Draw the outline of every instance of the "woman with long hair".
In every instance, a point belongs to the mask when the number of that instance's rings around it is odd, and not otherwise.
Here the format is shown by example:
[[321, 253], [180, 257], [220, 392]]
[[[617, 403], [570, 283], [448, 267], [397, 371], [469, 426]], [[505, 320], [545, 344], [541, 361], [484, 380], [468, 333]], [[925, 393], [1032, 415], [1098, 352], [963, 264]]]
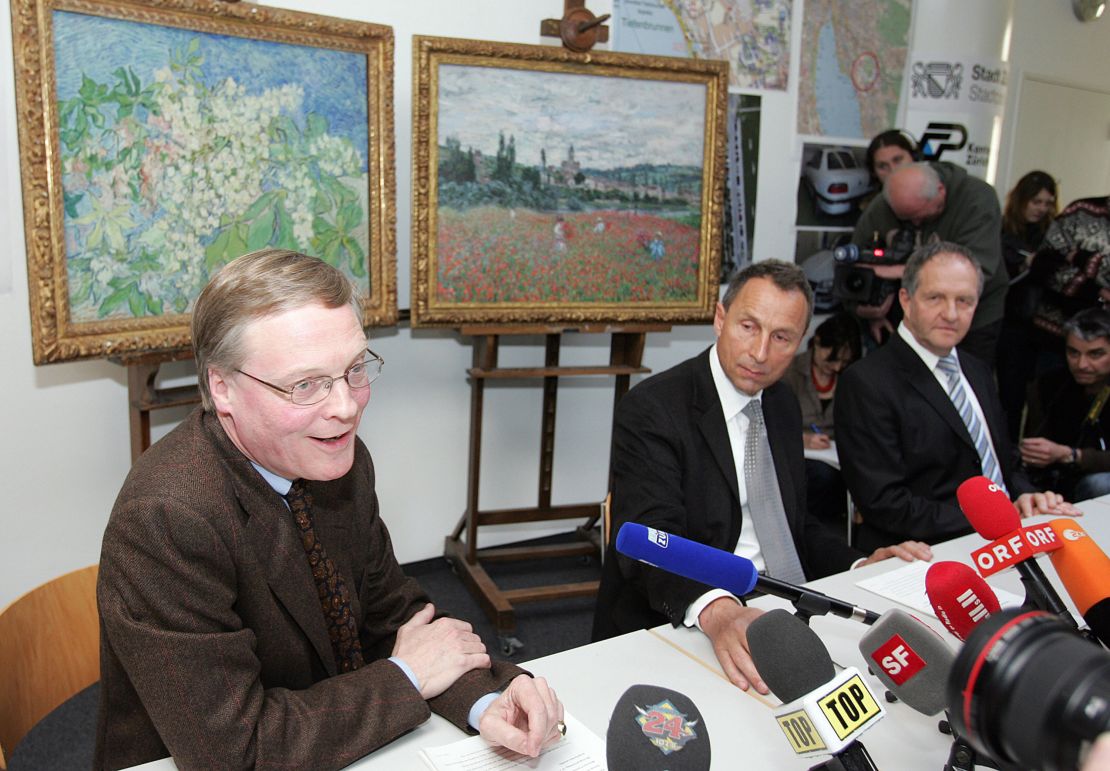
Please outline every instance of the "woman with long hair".
[[1003, 258], [1010, 280], [1006, 301], [1003, 327], [998, 344], [997, 367], [1000, 397], [1005, 411], [1011, 438], [1017, 439], [1028, 385], [1036, 374], [1038, 356], [1030, 353], [1030, 347], [1036, 347], [1041, 336], [1035, 333], [1032, 319], [1041, 297], [1041, 289], [1028, 275], [1031, 262], [1057, 212], [1057, 188], [1055, 180], [1044, 171], [1035, 170], [1024, 175], [1008, 193], [1003, 213], [1001, 238]]
[[1037, 250], [1057, 212], [1057, 189], [1055, 180], [1044, 171], [1031, 171], [1023, 176], [1008, 194], [1003, 212], [1002, 229], [1003, 252], [1008, 272], [1013, 279], [1028, 267], [1028, 261]]
[[907, 132], [899, 129], [888, 129], [875, 136], [870, 143], [865, 154], [865, 164], [876, 183], [876, 188], [880, 188], [887, 178], [898, 166], [918, 160], [919, 154], [917, 144]]

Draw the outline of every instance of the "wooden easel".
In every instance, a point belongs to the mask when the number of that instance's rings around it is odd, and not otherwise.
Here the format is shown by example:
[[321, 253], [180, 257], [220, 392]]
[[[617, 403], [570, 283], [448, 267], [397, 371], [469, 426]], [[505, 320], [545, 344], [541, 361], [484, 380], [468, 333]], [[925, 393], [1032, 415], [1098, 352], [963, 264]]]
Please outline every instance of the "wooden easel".
[[150, 445], [150, 413], [156, 410], [195, 404], [201, 402], [197, 385], [157, 388], [154, 382], [163, 363], [193, 358], [191, 349], [173, 352], [155, 352], [115, 357], [111, 360], [127, 368], [131, 460], [133, 464]]
[[[466, 510], [451, 535], [446, 537], [444, 554], [495, 625], [503, 654], [510, 655], [523, 644], [512, 635], [515, 630], [514, 603], [596, 595], [598, 581], [548, 585], [523, 589], [500, 590], [481, 563], [598, 554], [602, 545], [595, 527], [600, 515], [599, 502], [552, 506], [551, 497], [557, 388], [559, 377], [615, 376], [614, 405], [628, 391], [631, 375], [650, 372], [641, 365], [646, 333], [670, 331], [668, 325], [630, 325], [618, 327], [598, 324], [572, 328], [551, 326], [481, 326], [461, 327], [460, 334], [473, 338], [473, 365], [468, 371], [471, 384], [471, 407]], [[479, 509], [479, 494], [484, 386], [488, 379], [538, 379], [543, 381], [538, 502], [536, 506], [484, 511]], [[586, 523], [576, 527], [579, 542], [525, 547], [477, 548], [478, 529], [483, 526], [569, 519], [586, 518]], [[569, 331], [612, 334], [609, 364], [600, 366], [560, 366], [559, 361], [561, 335]], [[545, 362], [541, 367], [499, 367], [498, 348], [502, 335], [545, 335]]]

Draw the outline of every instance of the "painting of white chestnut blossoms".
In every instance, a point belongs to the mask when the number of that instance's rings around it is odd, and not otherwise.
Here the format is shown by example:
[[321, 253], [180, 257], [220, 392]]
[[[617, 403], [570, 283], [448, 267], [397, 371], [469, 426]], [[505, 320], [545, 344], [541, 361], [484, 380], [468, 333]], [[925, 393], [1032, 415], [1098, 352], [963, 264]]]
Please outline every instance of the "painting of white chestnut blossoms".
[[348, 274], [364, 292], [368, 292], [367, 256], [369, 249], [367, 57], [355, 53], [212, 34], [58, 11], [53, 14], [59, 149], [63, 188], [66, 265], [71, 320], [78, 322], [187, 313], [210, 274], [244, 252], [270, 246], [294, 249], [320, 257]]

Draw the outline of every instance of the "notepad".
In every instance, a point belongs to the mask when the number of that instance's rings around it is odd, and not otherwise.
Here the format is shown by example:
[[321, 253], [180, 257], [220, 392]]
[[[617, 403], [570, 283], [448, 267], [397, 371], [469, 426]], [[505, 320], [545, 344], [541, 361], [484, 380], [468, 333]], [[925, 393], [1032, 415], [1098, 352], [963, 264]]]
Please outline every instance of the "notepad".
[[566, 736], [543, 750], [538, 758], [533, 758], [499, 747], [492, 747], [482, 736], [474, 736], [446, 745], [421, 750], [420, 756], [433, 771], [495, 771], [524, 768], [540, 771], [606, 771], [604, 742], [580, 722], [566, 714], [564, 720], [567, 726]]

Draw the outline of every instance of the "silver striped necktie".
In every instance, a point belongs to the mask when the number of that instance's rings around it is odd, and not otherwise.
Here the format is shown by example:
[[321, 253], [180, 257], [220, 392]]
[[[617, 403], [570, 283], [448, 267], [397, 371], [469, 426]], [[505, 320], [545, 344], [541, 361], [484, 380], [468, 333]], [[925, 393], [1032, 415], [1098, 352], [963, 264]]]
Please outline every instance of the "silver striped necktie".
[[937, 368], [946, 375], [949, 385], [948, 394], [956, 410], [967, 429], [980, 458], [983, 474], [990, 479], [1002, 490], [1006, 491], [1000, 467], [992, 446], [990, 434], [976, 412], [964, 387], [958, 362], [954, 354], [950, 353], [938, 361]]
[[788, 525], [769, 444], [760, 400], [752, 398], [742, 411], [750, 420], [746, 435], [743, 468], [749, 509], [768, 575], [779, 580], [797, 584], [804, 583], [806, 579]]

